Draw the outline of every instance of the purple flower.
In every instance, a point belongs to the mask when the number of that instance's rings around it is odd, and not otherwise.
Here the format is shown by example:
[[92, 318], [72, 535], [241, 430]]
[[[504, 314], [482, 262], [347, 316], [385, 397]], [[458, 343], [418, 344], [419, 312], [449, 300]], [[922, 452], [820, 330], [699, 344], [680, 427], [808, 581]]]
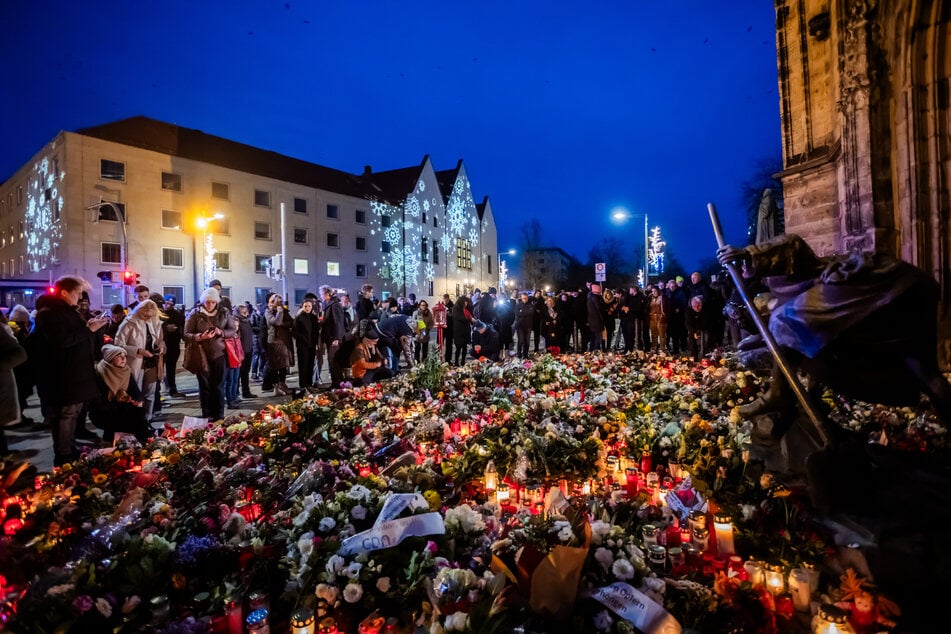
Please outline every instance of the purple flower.
[[203, 537], [189, 536], [176, 550], [177, 559], [184, 564], [194, 564], [207, 553], [218, 546], [218, 542], [214, 537], [208, 536]]
[[77, 610], [82, 615], [93, 607], [94, 602], [91, 596], [83, 594], [76, 597], [72, 603], [72, 607]]

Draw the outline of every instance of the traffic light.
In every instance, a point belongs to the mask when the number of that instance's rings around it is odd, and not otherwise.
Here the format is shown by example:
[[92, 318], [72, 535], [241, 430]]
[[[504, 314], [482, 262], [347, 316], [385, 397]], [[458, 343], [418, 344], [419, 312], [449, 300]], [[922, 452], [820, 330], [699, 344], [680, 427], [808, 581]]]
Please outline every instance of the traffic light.
[[54, 295], [56, 294], [56, 290], [54, 286], [50, 286], [46, 288], [48, 295]]
[[97, 276], [101, 281], [106, 282], [112, 282], [113, 272], [111, 271], [98, 271]]
[[122, 273], [122, 280], [123, 284], [131, 286], [138, 285], [140, 282], [140, 274], [136, 273], [132, 271], [127, 270]]

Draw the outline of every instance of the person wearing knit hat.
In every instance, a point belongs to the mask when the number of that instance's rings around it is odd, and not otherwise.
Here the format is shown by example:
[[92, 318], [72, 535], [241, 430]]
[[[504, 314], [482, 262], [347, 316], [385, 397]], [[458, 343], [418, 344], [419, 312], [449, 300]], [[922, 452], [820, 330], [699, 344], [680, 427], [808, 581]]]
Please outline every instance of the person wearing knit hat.
[[202, 416], [215, 420], [223, 418], [225, 402], [224, 389], [224, 375], [227, 365], [227, 355], [223, 339], [234, 337], [236, 332], [236, 323], [227, 312], [219, 308], [220, 296], [216, 289], [208, 288], [201, 295], [201, 304], [189, 313], [184, 326], [184, 339], [186, 343], [184, 357], [184, 364], [187, 370], [195, 374], [199, 385], [199, 398], [202, 410]]
[[146, 419], [146, 412], [142, 405], [142, 395], [134, 379], [132, 371], [128, 364], [126, 348], [106, 343], [102, 348], [102, 359], [95, 366], [96, 378], [100, 393], [89, 402], [89, 416], [94, 425], [104, 430], [103, 441], [112, 445], [116, 432], [132, 433], [143, 446], [154, 436], [154, 431]]
[[114, 341], [116, 345], [124, 347], [128, 355], [128, 364], [137, 385], [141, 391], [145, 407], [146, 420], [151, 420], [156, 397], [156, 387], [164, 374], [163, 357], [165, 350], [164, 335], [158, 306], [150, 299], [146, 298], [136, 306], [119, 326]]

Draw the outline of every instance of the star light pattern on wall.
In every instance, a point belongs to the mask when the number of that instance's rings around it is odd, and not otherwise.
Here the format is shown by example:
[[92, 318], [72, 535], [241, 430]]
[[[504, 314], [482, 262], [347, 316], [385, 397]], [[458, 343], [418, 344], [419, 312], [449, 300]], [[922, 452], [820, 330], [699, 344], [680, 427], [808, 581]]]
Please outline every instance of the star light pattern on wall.
[[[62, 182], [65, 173], [55, 174], [56, 161], [45, 157], [36, 162], [27, 183], [24, 237], [26, 239], [27, 265], [30, 272], [38, 272], [54, 263], [53, 259], [63, 237], [63, 223], [61, 219], [64, 206], [64, 201], [56, 182]], [[56, 149], [54, 144], [50, 149]]]
[[661, 235], [661, 230], [659, 226], [655, 226], [651, 231], [649, 238], [648, 262], [650, 270], [650, 275], [660, 275], [664, 273], [665, 267], [665, 242]]
[[[469, 241], [474, 253], [480, 237], [478, 217], [468, 180], [461, 174], [455, 182], [443, 215], [443, 201], [437, 186], [427, 186], [426, 178], [420, 178], [413, 190], [400, 204], [370, 200], [370, 233], [389, 244], [389, 252], [381, 252], [381, 260], [372, 262], [377, 274], [401, 291], [404, 284], [407, 292], [428, 292], [428, 283], [436, 280], [437, 270], [451, 277], [472, 274], [471, 269], [463, 270], [457, 267], [455, 237], [463, 237]], [[434, 263], [434, 252], [428, 247], [436, 245], [440, 248], [438, 265]], [[388, 218], [389, 226], [384, 226], [384, 217]], [[474, 255], [469, 265], [475, 266]], [[434, 217], [438, 222], [438, 226], [433, 226]], [[427, 247], [422, 246], [425, 240]]]

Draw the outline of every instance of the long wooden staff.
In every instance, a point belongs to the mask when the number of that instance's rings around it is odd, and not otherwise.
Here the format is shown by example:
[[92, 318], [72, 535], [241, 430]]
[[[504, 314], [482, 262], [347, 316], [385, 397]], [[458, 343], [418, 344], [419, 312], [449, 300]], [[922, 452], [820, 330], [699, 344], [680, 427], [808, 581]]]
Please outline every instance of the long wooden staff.
[[[824, 429], [822, 421], [809, 399], [797, 376], [785, 359], [766, 322], [756, 309], [748, 293], [741, 274], [734, 262], [728, 262], [726, 266], [743, 301], [773, 357], [813, 425], [823, 446], [829, 446], [829, 439]], [[708, 203], [707, 207], [718, 245], [721, 249], [726, 244], [718, 215], [714, 203]]]

